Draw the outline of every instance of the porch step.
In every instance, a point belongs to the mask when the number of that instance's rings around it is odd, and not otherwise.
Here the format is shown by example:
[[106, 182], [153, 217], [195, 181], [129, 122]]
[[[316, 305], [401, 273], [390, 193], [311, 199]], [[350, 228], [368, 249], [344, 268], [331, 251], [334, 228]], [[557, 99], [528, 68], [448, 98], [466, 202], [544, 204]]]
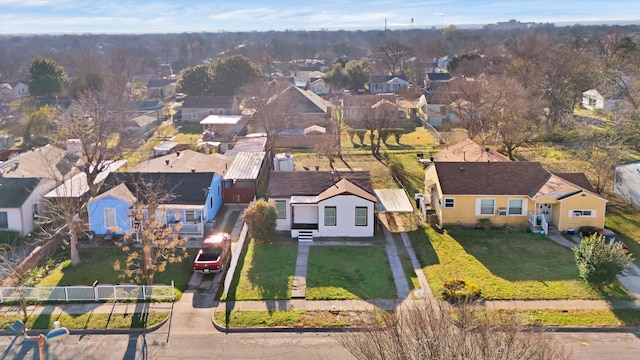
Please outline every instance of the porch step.
[[313, 232], [311, 231], [300, 230], [298, 234], [298, 241], [301, 242], [309, 242], [313, 241]]

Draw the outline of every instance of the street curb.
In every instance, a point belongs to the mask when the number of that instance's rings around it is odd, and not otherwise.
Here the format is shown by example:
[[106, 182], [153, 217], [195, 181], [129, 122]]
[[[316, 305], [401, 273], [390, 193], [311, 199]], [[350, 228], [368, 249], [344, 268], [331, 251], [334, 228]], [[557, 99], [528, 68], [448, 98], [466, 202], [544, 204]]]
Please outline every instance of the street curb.
[[215, 329], [223, 333], [296, 333], [317, 332], [321, 333], [340, 332], [359, 331], [363, 329], [359, 327], [290, 327], [250, 327], [244, 328], [236, 327], [228, 328], [216, 322], [215, 315], [217, 311], [217, 307], [214, 307], [211, 314], [211, 320]]
[[[123, 329], [68, 329], [71, 335], [107, 335], [138, 334], [138, 335], [150, 332], [154, 332], [167, 323], [172, 314], [169, 312], [168, 316], [163, 320], [157, 324], [147, 328]], [[43, 329], [29, 329], [30, 334], [35, 335], [41, 334], [45, 335], [51, 330]], [[0, 336], [15, 335], [20, 335], [8, 330], [0, 330]]]
[[[317, 332], [321, 333], [362, 331], [364, 329], [360, 327], [254, 327], [242, 328], [236, 327], [228, 328], [216, 322], [215, 315], [218, 307], [214, 307], [211, 314], [211, 320], [214, 328], [220, 332], [225, 333], [294, 333]], [[553, 332], [562, 333], [585, 333], [589, 332], [606, 333], [628, 333], [640, 331], [640, 326], [625, 326], [615, 327], [607, 326], [603, 327], [555, 326], [539, 326], [539, 327], [527, 329], [524, 331], [537, 331], [553, 333]]]

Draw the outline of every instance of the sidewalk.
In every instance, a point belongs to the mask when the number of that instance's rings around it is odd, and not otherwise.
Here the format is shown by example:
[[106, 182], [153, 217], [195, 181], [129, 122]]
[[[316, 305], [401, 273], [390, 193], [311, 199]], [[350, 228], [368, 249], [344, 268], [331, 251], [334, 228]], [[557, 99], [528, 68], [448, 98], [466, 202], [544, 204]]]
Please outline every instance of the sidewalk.
[[[216, 311], [264, 311], [287, 310], [328, 311], [368, 311], [376, 309], [394, 310], [403, 305], [418, 301], [438, 301], [434, 297], [406, 233], [401, 233], [402, 240], [420, 283], [421, 289], [413, 291], [415, 296], [424, 298], [413, 300], [403, 283], [398, 286], [399, 293], [406, 294], [401, 299], [351, 300], [307, 300], [303, 298], [290, 300], [218, 302], [214, 300], [214, 290], [200, 292], [188, 289], [179, 301], [172, 303], [107, 303], [69, 304], [28, 306], [28, 312], [30, 316], [42, 314], [58, 315], [63, 313], [70, 314], [91, 314], [132, 313], [149, 311], [164, 312], [171, 312], [169, 327], [171, 332], [214, 331], [212, 324]], [[620, 280], [636, 299], [630, 300], [486, 300], [479, 304], [489, 309], [559, 309], [565, 310], [576, 309], [640, 309], [640, 269], [634, 266], [627, 274], [620, 276]], [[238, 218], [231, 234], [233, 239], [238, 241], [237, 245], [241, 245], [246, 234], [242, 219]], [[388, 241], [386, 245], [390, 262], [396, 274], [403, 274], [397, 251], [392, 250]], [[566, 247], [574, 247], [577, 245], [558, 234], [550, 234], [550, 239]], [[0, 315], [20, 314], [20, 306], [0, 306]], [[224, 224], [233, 211], [241, 211], [244, 207], [231, 205], [222, 224]], [[222, 275], [214, 277], [212, 290], [223, 283]], [[346, 242], [340, 245], [350, 245]]]

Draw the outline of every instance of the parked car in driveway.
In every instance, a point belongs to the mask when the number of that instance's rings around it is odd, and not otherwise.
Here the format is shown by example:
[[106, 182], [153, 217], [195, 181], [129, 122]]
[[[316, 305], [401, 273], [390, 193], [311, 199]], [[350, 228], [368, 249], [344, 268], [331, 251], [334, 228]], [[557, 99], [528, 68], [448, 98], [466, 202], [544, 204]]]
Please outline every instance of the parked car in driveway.
[[208, 273], [223, 272], [231, 257], [231, 238], [229, 234], [224, 232], [220, 232], [205, 238], [202, 245], [195, 258], [193, 268], [195, 272]]
[[628, 247], [622, 242], [620, 238], [616, 233], [609, 229], [603, 229], [598, 227], [590, 226], [583, 226], [578, 229], [578, 233], [581, 238], [588, 237], [593, 236], [591, 235], [597, 234], [604, 237], [606, 244], [613, 243], [622, 243], [622, 246], [625, 252], [628, 252]]

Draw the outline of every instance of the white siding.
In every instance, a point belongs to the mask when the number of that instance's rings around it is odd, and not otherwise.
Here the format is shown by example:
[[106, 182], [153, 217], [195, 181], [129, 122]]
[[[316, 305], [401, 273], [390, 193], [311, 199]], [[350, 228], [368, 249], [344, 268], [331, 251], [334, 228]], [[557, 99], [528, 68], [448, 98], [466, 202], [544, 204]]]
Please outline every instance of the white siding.
[[7, 212], [8, 228], [3, 230], [15, 231], [19, 231], [23, 236], [22, 225], [22, 221], [21, 214], [19, 209], [11, 208], [0, 208], [0, 212]]
[[319, 219], [318, 214], [318, 206], [314, 205], [294, 205], [293, 210], [294, 214], [293, 218], [295, 223], [300, 224], [314, 224], [318, 223]]
[[[369, 237], [374, 235], [374, 203], [356, 196], [350, 195], [336, 196], [321, 202], [318, 204], [319, 212], [319, 236], [324, 237]], [[337, 210], [336, 219], [337, 217], [336, 226], [324, 226], [324, 208], [334, 206]], [[355, 226], [355, 211], [356, 207], [367, 207], [367, 226]]]
[[291, 220], [290, 215], [291, 217], [290, 201], [288, 198], [284, 199], [278, 198], [273, 198], [270, 200], [279, 201], [285, 201], [285, 211], [286, 215], [285, 218], [281, 219], [276, 219], [276, 230], [280, 231], [284, 231], [292, 229], [291, 228]]

